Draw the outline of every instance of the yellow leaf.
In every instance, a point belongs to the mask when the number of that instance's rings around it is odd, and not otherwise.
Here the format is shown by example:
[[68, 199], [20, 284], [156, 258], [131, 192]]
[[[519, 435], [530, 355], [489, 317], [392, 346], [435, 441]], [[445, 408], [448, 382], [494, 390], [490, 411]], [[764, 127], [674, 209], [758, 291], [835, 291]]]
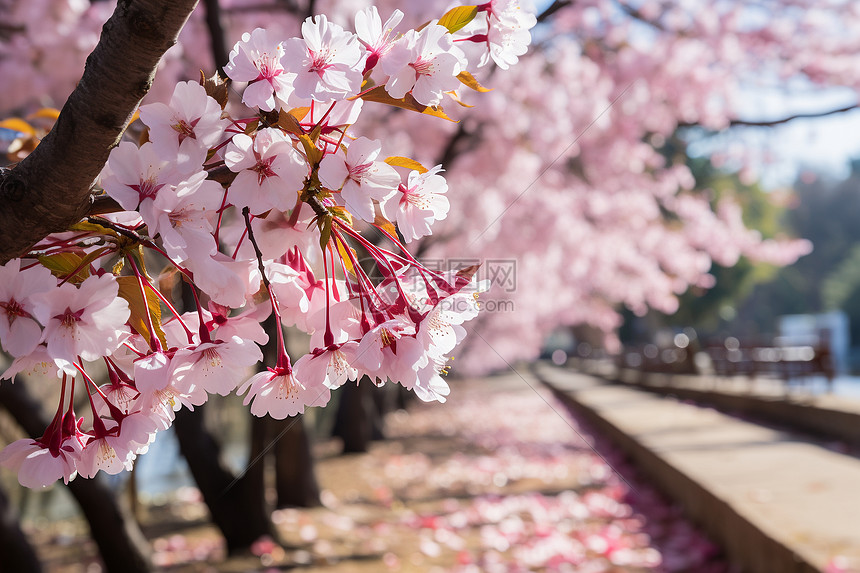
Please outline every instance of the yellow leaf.
[[10, 118], [0, 121], [0, 128], [3, 128], [33, 136], [36, 136], [36, 130], [28, 123], [22, 119], [18, 118]]
[[481, 85], [474, 77], [469, 71], [464, 71], [457, 75], [457, 77], [463, 84], [472, 89], [476, 91], [485, 93], [493, 90], [491, 88], [487, 88]]
[[360, 98], [366, 101], [381, 103], [420, 113], [438, 117], [457, 123], [457, 121], [452, 119], [444, 112], [440, 106], [426, 106], [420, 103], [409, 93], [402, 99], [396, 99], [391, 97], [385, 90], [385, 86], [378, 86], [362, 94]]
[[455, 91], [449, 91], [447, 92], [443, 92], [447, 95], [458, 104], [463, 107], [470, 108], [474, 107], [474, 106], [466, 103], [461, 100]]
[[118, 235], [115, 231], [99, 224], [86, 221], [81, 221], [69, 227], [69, 230], [76, 231], [88, 232], [117, 237]]
[[309, 162], [313, 165], [318, 164], [322, 158], [322, 151], [317, 148], [311, 136], [304, 134], [299, 136], [299, 140], [302, 145]]
[[55, 122], [59, 116], [60, 112], [57, 108], [42, 108], [34, 113], [28, 116], [28, 119], [41, 118], [53, 119]]
[[474, 19], [478, 12], [478, 6], [458, 6], [448, 11], [439, 19], [438, 24], [447, 28], [451, 34], [461, 29]]
[[56, 276], [61, 279], [65, 279], [72, 273], [76, 274], [67, 280], [77, 285], [90, 276], [88, 264], [84, 264], [85, 259], [77, 254], [68, 252], [62, 252], [51, 255], [41, 256], [38, 258], [41, 264], [47, 268]]
[[147, 306], [156, 335], [164, 348], [168, 347], [161, 324], [161, 314], [160, 301], [151, 286], [145, 285], [146, 299], [145, 304], [144, 302], [137, 276], [122, 276], [117, 278], [119, 285], [118, 295], [128, 302], [130, 312], [129, 325], [148, 341], [150, 339], [149, 324], [147, 317]]
[[398, 156], [393, 156], [385, 159], [385, 163], [392, 166], [403, 167], [411, 170], [415, 170], [422, 174], [428, 172], [427, 168], [417, 161], [406, 157]]
[[334, 216], [346, 222], [349, 226], [353, 226], [353, 218], [351, 214], [344, 207], [336, 206], [332, 206], [327, 209], [334, 215]]
[[[345, 245], [341, 241], [337, 241], [337, 247], [340, 257], [343, 262], [344, 266], [349, 273], [355, 275], [355, 271], [352, 263], [348, 253], [347, 253]], [[355, 257], [355, 252], [353, 248], [349, 248], [349, 249]]]
[[320, 231], [320, 245], [324, 253], [330, 239], [332, 227], [332, 216], [329, 215], [325, 217], [318, 219], [317, 224]]
[[392, 223], [384, 217], [378, 214], [377, 213], [373, 224], [389, 233], [393, 237], [397, 238], [397, 233], [394, 224]]
[[296, 118], [296, 120], [300, 122], [302, 120], [306, 117], [310, 110], [310, 107], [297, 107], [297, 108], [290, 109], [288, 113]]

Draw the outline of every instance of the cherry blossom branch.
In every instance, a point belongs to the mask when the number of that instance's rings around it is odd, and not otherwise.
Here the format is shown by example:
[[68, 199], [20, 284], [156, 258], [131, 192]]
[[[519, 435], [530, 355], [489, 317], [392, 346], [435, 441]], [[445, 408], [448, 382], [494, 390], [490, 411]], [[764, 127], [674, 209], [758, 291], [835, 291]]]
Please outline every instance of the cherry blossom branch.
[[175, 44], [180, 31], [198, 0], [139, 0], [134, 2], [121, 1], [103, 29], [99, 43], [89, 57], [81, 80], [67, 101], [54, 127], [33, 152], [12, 169], [0, 168], [0, 265], [27, 252], [30, 247], [50, 233], [63, 230], [88, 214], [92, 206], [91, 189], [112, 148], [118, 143], [136, 108], [151, 86], [157, 64], [166, 50]]
[[87, 215], [91, 216], [119, 212], [124, 211], [124, 210], [115, 199], [106, 194], [92, 196], [91, 205]]

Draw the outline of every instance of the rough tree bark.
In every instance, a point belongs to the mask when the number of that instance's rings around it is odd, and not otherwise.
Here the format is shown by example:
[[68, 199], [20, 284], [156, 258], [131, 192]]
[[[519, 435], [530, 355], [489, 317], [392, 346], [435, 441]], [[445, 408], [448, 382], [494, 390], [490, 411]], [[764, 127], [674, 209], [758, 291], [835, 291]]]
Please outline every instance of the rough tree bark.
[[[76, 479], [69, 483], [68, 488], [80, 506], [90, 527], [92, 537], [98, 547], [107, 571], [118, 573], [145, 573], [153, 570], [149, 561], [149, 544], [127, 510], [119, 502], [100, 475], [93, 479]], [[41, 436], [49, 422], [41, 407], [27, 392], [23, 381], [0, 384], [0, 405], [4, 406], [26, 433], [35, 438]], [[5, 551], [0, 559], [5, 559]]]
[[112, 148], [118, 143], [140, 101], [150, 89], [157, 65], [165, 51], [176, 43], [177, 36], [198, 0], [119, 0], [115, 12], [104, 26], [99, 43], [88, 59], [80, 82], [65, 104], [53, 129], [33, 152], [12, 169], [0, 168], [0, 264], [25, 253], [37, 242], [52, 232], [62, 231], [88, 214], [91, 206], [91, 189]]
[[[264, 473], [264, 463], [258, 462], [250, 465], [242, 475], [237, 476], [221, 462], [221, 445], [205, 426], [204, 419], [205, 405], [192, 410], [182, 409], [176, 413], [174, 427], [182, 453], [209, 510], [213, 521], [224, 537], [229, 554], [235, 554], [249, 549], [252, 543], [264, 535], [274, 537], [274, 532], [266, 505]], [[254, 460], [267, 448], [266, 421], [252, 416], [249, 459]], [[190, 310], [196, 308], [191, 286], [183, 280], [182, 285], [182, 299], [184, 310]], [[273, 345], [271, 341], [263, 347], [264, 358], [270, 353]]]

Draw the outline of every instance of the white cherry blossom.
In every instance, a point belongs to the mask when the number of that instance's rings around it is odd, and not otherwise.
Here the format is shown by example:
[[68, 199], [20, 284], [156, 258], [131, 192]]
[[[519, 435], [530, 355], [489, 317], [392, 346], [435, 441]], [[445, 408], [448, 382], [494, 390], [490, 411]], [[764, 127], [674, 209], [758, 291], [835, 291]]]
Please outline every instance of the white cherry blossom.
[[140, 106], [140, 120], [149, 127], [149, 139], [154, 145], [156, 154], [165, 159], [173, 160], [181, 167], [187, 166], [190, 171], [198, 170], [205, 160], [209, 149], [215, 147], [220, 141], [228, 122], [221, 118], [221, 107], [213, 98], [207, 95], [205, 89], [197, 82], [190, 81], [177, 83], [169, 104], [158, 102]]
[[373, 200], [382, 202], [394, 194], [401, 180], [396, 170], [385, 162], [376, 160], [381, 150], [381, 141], [360, 137], [350, 144], [344, 157], [339, 154], [331, 154], [324, 157], [320, 165], [319, 176], [322, 184], [333, 190], [340, 190], [343, 203], [351, 213], [368, 222], [374, 222], [375, 216]]
[[451, 36], [446, 28], [432, 22], [418, 33], [412, 29], [394, 44], [383, 63], [383, 71], [390, 76], [385, 88], [391, 97], [401, 100], [409, 91], [419, 103], [430, 106], [439, 104], [442, 100], [444, 92], [453, 90], [460, 86], [457, 76], [464, 68], [466, 62], [464, 52], [454, 45]]
[[431, 234], [431, 226], [434, 221], [445, 219], [449, 209], [449, 202], [444, 194], [448, 191], [447, 181], [438, 173], [442, 171], [441, 164], [422, 174], [415, 170], [409, 173], [407, 184], [400, 186], [397, 192], [382, 205], [383, 212], [389, 220], [396, 223], [406, 242]]
[[287, 103], [293, 91], [293, 81], [296, 75], [287, 72], [282, 63], [284, 52], [281, 42], [275, 42], [269, 39], [267, 30], [258, 28], [250, 33], [245, 32], [230, 54], [228, 63], [224, 69], [226, 74], [236, 82], [251, 82], [244, 91], [242, 100], [246, 105], [268, 111], [275, 109], [279, 102]]
[[325, 15], [319, 15], [305, 20], [302, 25], [302, 38], [294, 38], [287, 41], [284, 46], [284, 60], [296, 75], [294, 83], [296, 97], [314, 99], [320, 103], [358, 93], [362, 80], [362, 70], [361, 66], [364, 56], [364, 51], [356, 36], [336, 24], [329, 22]]

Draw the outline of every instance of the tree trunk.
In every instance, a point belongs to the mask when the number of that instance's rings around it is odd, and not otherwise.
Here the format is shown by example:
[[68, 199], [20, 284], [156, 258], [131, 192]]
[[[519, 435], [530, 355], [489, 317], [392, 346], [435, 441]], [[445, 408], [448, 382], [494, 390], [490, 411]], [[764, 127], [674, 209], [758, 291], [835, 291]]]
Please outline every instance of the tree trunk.
[[53, 128], [34, 151], [12, 169], [0, 168], [0, 264], [25, 253], [37, 242], [50, 233], [64, 230], [88, 214], [92, 203], [91, 188], [108, 157], [110, 150], [117, 145], [140, 101], [150, 89], [157, 65], [165, 51], [175, 44], [180, 31], [198, 0], [119, 0], [114, 13], [104, 26], [98, 44], [89, 57], [78, 85], [65, 104]]
[[309, 437], [305, 427], [303, 414], [296, 417], [283, 420], [269, 420], [269, 428], [274, 436], [280, 436], [275, 449], [275, 458], [277, 507], [315, 507], [321, 505], [319, 488], [314, 470], [314, 462]]
[[369, 445], [373, 437], [373, 425], [376, 414], [372, 392], [375, 387], [369, 380], [363, 378], [360, 384], [354, 384], [348, 381], [342, 388], [332, 435], [342, 438], [343, 444], [343, 453], [363, 453], [368, 451]]
[[252, 423], [252, 435], [251, 462], [248, 469], [243, 475], [236, 477], [221, 463], [221, 447], [204, 426], [202, 413], [206, 407], [197, 407], [193, 412], [183, 409], [177, 412], [174, 424], [182, 453], [210, 511], [213, 521], [225, 537], [228, 553], [233, 554], [249, 548], [254, 541], [263, 535], [273, 536], [273, 530], [265, 506], [265, 489], [263, 481], [263, 463], [255, 462], [255, 451], [264, 449], [265, 434], [256, 423]]
[[33, 548], [28, 541], [20, 526], [17, 513], [11, 505], [4, 489], [0, 486], [0, 556], [0, 573], [39, 573], [43, 570], [41, 564]]
[[[90, 479], [79, 478], [69, 483], [68, 488], [78, 503], [89, 525], [92, 537], [98, 547], [107, 571], [119, 573], [144, 573], [152, 570], [149, 558], [150, 549], [147, 541], [125, 507], [118, 502], [114, 494], [101, 476]], [[0, 386], [0, 402], [10, 413], [27, 434], [35, 438], [41, 436], [49, 423], [40, 406], [27, 392], [23, 380], [15, 383], [3, 382]]]

